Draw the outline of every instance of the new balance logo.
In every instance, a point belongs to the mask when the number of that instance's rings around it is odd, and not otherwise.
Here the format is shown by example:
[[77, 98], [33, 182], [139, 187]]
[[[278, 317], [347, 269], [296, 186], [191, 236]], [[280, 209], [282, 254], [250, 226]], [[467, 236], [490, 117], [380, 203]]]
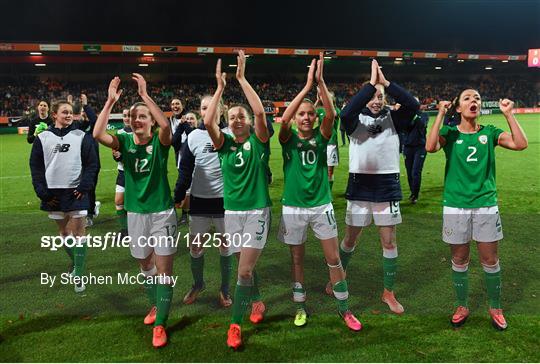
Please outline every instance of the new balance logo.
[[56, 144], [56, 145], [53, 150], [53, 153], [57, 153], [68, 152], [70, 147], [70, 144]]
[[212, 143], [207, 143], [203, 148], [202, 153], [212, 153], [216, 151], [214, 149]]

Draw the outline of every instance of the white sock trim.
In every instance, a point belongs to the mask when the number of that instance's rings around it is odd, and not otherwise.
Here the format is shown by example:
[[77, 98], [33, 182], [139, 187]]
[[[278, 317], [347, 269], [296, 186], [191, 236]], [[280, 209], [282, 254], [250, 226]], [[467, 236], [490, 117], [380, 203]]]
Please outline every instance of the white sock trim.
[[198, 252], [196, 253], [192, 250], [190, 248], [190, 255], [191, 257], [196, 259], [202, 257], [204, 254], [204, 249], [202, 249]]
[[338, 292], [334, 290], [333, 293], [336, 299], [341, 300], [345, 300], [349, 298], [349, 293], [348, 291], [344, 292]]
[[158, 275], [158, 284], [165, 285], [171, 285], [172, 283], [172, 277], [165, 274], [162, 274]]
[[340, 246], [341, 250], [342, 250], [347, 253], [352, 253], [355, 249], [355, 247], [350, 248], [346, 246], [345, 245], [344, 240], [342, 240], [340, 244]]
[[225, 250], [219, 249], [219, 252], [220, 256], [225, 257], [231, 256], [233, 253], [232, 249], [227, 249]]
[[157, 269], [155, 265], [153, 268], [147, 271], [146, 271], [141, 268], [141, 273], [146, 277], [148, 277], [153, 276], [157, 274]]
[[496, 273], [500, 271], [500, 267], [499, 260], [493, 265], [488, 265], [482, 264], [482, 265], [484, 272], [489, 273]]
[[254, 285], [253, 281], [253, 277], [251, 277], [247, 279], [245, 279], [238, 277], [237, 281], [237, 285], [244, 286], [252, 286]]
[[469, 262], [468, 262], [464, 264], [458, 264], [451, 260], [452, 266], [452, 270], [456, 272], [464, 272], [468, 271]]
[[399, 257], [398, 256], [398, 251], [396, 246], [395, 248], [391, 249], [389, 249], [383, 248], [383, 257], [391, 259]]
[[[299, 302], [305, 302], [306, 300], [306, 293], [301, 283], [299, 282], [293, 282], [292, 286], [293, 288], [293, 301], [298, 303]], [[302, 290], [302, 292], [298, 292], [294, 290]]]

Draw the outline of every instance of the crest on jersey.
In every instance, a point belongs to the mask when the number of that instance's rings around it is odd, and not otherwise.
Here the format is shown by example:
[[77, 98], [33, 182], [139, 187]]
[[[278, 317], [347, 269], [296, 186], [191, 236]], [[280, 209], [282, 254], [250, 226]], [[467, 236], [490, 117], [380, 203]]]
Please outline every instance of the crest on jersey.
[[136, 149], [130, 149], [129, 148], [128, 153], [132, 153], [132, 154], [136, 153]]
[[480, 143], [485, 144], [487, 144], [488, 139], [486, 135], [480, 135], [478, 139]]
[[237, 149], [237, 147], [235, 146], [231, 146], [230, 149], [232, 151], [236, 151]]
[[301, 148], [302, 147], [302, 143], [300, 141], [297, 145], [298, 148]]
[[153, 146], [152, 145], [148, 145], [146, 148], [146, 152], [149, 154], [152, 154], [153, 150]]
[[314, 147], [316, 146], [316, 142], [315, 139], [310, 139], [309, 141], [310, 142], [308, 143]]
[[244, 142], [243, 148], [244, 150], [249, 151], [251, 148], [251, 144], [248, 140], [245, 144]]

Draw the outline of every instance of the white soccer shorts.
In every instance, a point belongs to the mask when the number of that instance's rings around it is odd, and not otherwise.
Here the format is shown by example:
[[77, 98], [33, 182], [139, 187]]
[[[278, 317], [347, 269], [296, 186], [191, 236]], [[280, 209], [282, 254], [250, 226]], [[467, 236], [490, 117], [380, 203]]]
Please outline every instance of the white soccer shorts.
[[286, 244], [293, 245], [300, 245], [306, 242], [307, 236], [307, 230], [310, 225], [317, 239], [324, 240], [334, 238], [338, 236], [337, 226], [332, 203], [310, 208], [305, 208], [289, 206], [283, 206], [282, 213], [278, 235], [279, 240]]
[[76, 210], [67, 212], [57, 211], [52, 211], [48, 212], [48, 216], [50, 219], [57, 220], [62, 220], [66, 217], [68, 216], [74, 218], [79, 218], [86, 217], [87, 215], [87, 210]]
[[146, 259], [153, 251], [156, 255], [167, 256], [176, 253], [177, 249], [176, 243], [177, 233], [177, 218], [175, 209], [173, 208], [161, 212], [151, 213], [141, 213], [127, 212], [128, 233], [131, 238], [131, 246], [130, 248], [132, 256], [137, 259]]
[[240, 252], [242, 248], [253, 248], [262, 250], [266, 243], [271, 221], [271, 216], [270, 207], [265, 208], [245, 211], [239, 211], [225, 210], [225, 236], [226, 244], [233, 253]]
[[189, 221], [189, 230], [191, 235], [202, 234], [208, 233], [211, 229], [214, 225], [215, 233], [220, 234], [225, 233], [225, 225], [224, 218], [209, 217], [203, 216], [191, 216], [190, 214]]
[[502, 226], [498, 209], [498, 206], [494, 206], [468, 209], [443, 206], [443, 222], [442, 237], [443, 241], [449, 244], [465, 244], [473, 240], [477, 242], [496, 242], [503, 239]]
[[373, 220], [376, 226], [393, 226], [401, 223], [402, 221], [399, 204], [399, 201], [387, 202], [373, 202], [365, 201], [347, 200], [346, 220], [346, 224], [350, 226], [365, 227], [370, 225]]

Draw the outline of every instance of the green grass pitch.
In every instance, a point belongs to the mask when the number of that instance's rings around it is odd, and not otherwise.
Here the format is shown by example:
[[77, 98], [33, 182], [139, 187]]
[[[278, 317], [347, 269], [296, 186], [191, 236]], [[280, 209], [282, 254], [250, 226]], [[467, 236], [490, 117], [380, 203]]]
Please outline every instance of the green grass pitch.
[[[351, 306], [365, 326], [359, 334], [348, 331], [337, 315], [334, 299], [323, 294], [327, 271], [319, 243], [310, 234], [305, 264], [308, 306], [311, 316], [305, 329], [293, 326], [294, 307], [290, 286], [290, 260], [288, 248], [277, 241], [276, 235], [281, 209], [280, 199], [283, 183], [281, 152], [276, 134], [272, 141], [271, 168], [275, 177], [270, 189], [273, 205], [273, 222], [269, 240], [258, 264], [262, 294], [268, 308], [266, 321], [256, 327], [245, 321], [243, 328], [245, 350], [233, 353], [224, 345], [231, 311], [218, 307], [219, 269], [217, 248], [207, 252], [205, 270], [206, 290], [194, 305], [182, 305], [182, 298], [191, 284], [188, 250], [180, 248], [175, 260], [175, 274], [180, 277], [174, 295], [169, 325], [169, 346], [155, 351], [151, 345], [151, 329], [141, 322], [148, 305], [142, 289], [135, 285], [88, 286], [84, 294], [77, 296], [70, 285], [57, 285], [52, 288], [40, 285], [40, 272], [59, 274], [67, 270], [68, 258], [63, 251], [52, 252], [40, 247], [40, 236], [57, 234], [55, 226], [40, 209], [30, 181], [28, 162], [30, 147], [22, 135], [0, 135], [0, 361], [93, 361], [118, 362], [131, 361], [248, 362], [271, 361], [331, 362], [358, 361], [394, 362], [457, 361], [540, 362], [540, 250], [539, 245], [540, 115], [519, 115], [518, 119], [529, 137], [529, 148], [523, 152], [514, 152], [497, 148], [497, 182], [504, 237], [499, 250], [503, 275], [503, 304], [510, 327], [504, 332], [497, 332], [490, 326], [483, 274], [476, 251], [472, 250], [470, 277], [471, 318], [463, 328], [454, 331], [448, 324], [454, 301], [448, 248], [441, 240], [444, 153], [428, 154], [424, 169], [421, 195], [417, 206], [402, 201], [403, 223], [398, 227], [399, 265], [395, 293], [406, 309], [404, 316], [391, 315], [380, 299], [382, 288], [382, 257], [376, 229], [372, 225], [362, 235], [348, 270]], [[116, 167], [107, 148], [101, 147], [102, 169], [96, 194], [102, 205], [101, 214], [88, 232], [95, 235], [117, 230], [114, 209], [114, 186]], [[138, 266], [127, 249], [116, 248], [103, 251], [89, 249], [87, 268], [94, 274], [138, 273]], [[341, 147], [334, 189], [334, 205], [341, 237], [343, 236], [345, 203], [343, 196], [347, 179], [348, 147]], [[502, 115], [482, 116], [482, 124], [492, 123], [509, 130]], [[171, 152], [169, 179], [174, 186], [176, 175]], [[402, 166], [403, 195], [408, 196], [405, 171]], [[187, 232], [187, 226], [181, 226], [182, 235]]]

